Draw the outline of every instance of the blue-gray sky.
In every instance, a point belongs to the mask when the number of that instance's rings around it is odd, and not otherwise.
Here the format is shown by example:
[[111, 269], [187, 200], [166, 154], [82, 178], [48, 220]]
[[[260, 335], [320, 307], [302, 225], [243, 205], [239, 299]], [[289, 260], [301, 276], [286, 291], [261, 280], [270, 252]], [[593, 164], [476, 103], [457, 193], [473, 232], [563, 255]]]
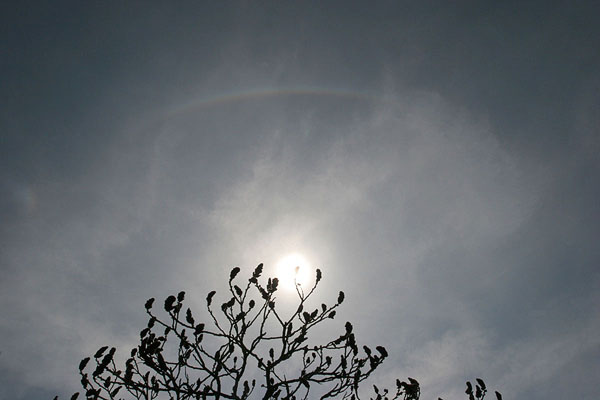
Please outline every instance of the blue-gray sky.
[[507, 398], [537, 400], [552, 398], [597, 399], [600, 395], [600, 184], [600, 35], [598, 2], [473, 1], [451, 2], [221, 2], [4, 2], [1, 7], [0, 63], [0, 400], [63, 398], [77, 389], [77, 362], [103, 344], [113, 344], [126, 354], [144, 323], [143, 302], [184, 289], [199, 301], [210, 289], [223, 287], [229, 268], [239, 265], [249, 271], [263, 261], [269, 272], [286, 253], [299, 252], [324, 273], [323, 299], [345, 289], [348, 301], [340, 316], [354, 322], [361, 342], [386, 345], [391, 355], [376, 379], [383, 384], [411, 375], [423, 384], [423, 398], [463, 398], [464, 381], [480, 376]]

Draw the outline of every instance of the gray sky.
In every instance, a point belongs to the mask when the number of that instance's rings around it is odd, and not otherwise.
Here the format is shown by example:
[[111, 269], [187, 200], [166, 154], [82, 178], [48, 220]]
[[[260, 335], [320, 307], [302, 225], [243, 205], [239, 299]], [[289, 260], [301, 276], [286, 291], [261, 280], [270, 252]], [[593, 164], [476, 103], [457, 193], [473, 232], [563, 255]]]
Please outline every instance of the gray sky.
[[139, 2], [5, 2], [1, 7], [0, 212], [0, 400], [64, 398], [78, 388], [77, 362], [104, 344], [116, 345], [126, 355], [145, 323], [143, 301], [184, 289], [199, 304], [209, 290], [223, 288], [230, 268], [239, 264], [247, 274], [261, 261], [271, 273], [280, 257], [300, 252], [325, 274], [320, 296], [333, 301], [341, 288], [348, 296], [339, 318], [354, 321], [360, 343], [385, 345], [391, 354], [376, 378], [383, 385], [411, 375], [423, 384], [423, 398], [463, 398], [464, 381], [480, 376], [510, 399], [600, 398], [600, 245], [600, 133], [600, 30], [596, 24], [600, 9], [596, 2], [327, 2], [194, 2], [178, 4]]

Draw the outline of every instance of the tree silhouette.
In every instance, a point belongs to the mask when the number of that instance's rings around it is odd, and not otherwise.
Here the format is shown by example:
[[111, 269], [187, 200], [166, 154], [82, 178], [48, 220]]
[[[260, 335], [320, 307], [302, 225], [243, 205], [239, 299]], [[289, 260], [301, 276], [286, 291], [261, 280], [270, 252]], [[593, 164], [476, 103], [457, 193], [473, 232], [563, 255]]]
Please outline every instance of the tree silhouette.
[[[103, 346], [93, 356], [83, 359], [78, 366], [86, 399], [114, 400], [123, 398], [144, 399], [235, 399], [359, 399], [359, 387], [389, 355], [383, 346], [376, 346], [374, 350], [364, 345], [360, 351], [350, 322], [346, 322], [342, 334], [320, 344], [311, 343], [307, 334], [315, 332], [315, 327], [335, 317], [337, 308], [344, 302], [344, 293], [340, 291], [333, 305], [322, 304], [314, 310], [307, 309], [308, 303], [323, 276], [318, 268], [314, 285], [306, 292], [296, 283], [299, 305], [285, 317], [275, 306], [278, 278], [269, 278], [264, 286], [260, 280], [264, 265], [260, 264], [242, 286], [235, 283], [240, 268], [231, 269], [228, 283], [228, 299], [215, 311], [213, 303], [216, 292], [212, 290], [206, 298], [208, 324], [196, 320], [190, 308], [184, 309], [185, 291], [167, 297], [164, 303], [165, 319], [153, 311], [154, 297], [144, 304], [149, 318], [147, 326], [140, 333], [140, 344], [132, 350], [123, 370], [118, 368], [115, 358], [116, 349]], [[408, 382], [397, 380], [393, 391], [373, 386], [372, 400], [392, 399], [417, 400], [420, 395], [419, 382], [409, 377]], [[468, 381], [466, 392], [470, 400], [482, 400], [487, 392], [485, 383], [477, 378], [476, 390]], [[77, 399], [80, 393], [75, 393], [70, 399]], [[501, 400], [501, 395], [496, 391], [497, 399]]]

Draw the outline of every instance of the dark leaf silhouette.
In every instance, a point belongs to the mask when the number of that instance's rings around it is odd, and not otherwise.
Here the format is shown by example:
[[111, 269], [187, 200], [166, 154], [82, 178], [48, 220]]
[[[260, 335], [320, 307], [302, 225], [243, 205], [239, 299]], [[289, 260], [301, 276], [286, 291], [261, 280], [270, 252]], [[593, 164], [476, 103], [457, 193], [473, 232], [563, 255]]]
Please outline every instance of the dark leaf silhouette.
[[216, 291], [212, 291], [207, 295], [206, 302], [207, 300], [207, 305], [210, 306], [212, 302], [212, 299], [216, 293]]
[[107, 346], [103, 346], [94, 354], [94, 358], [100, 358], [106, 350], [109, 347]]
[[484, 390], [486, 390], [486, 386], [483, 380], [479, 378], [476, 378], [476, 380], [480, 387]]
[[240, 268], [238, 267], [236, 267], [232, 269], [230, 273], [230, 279], [229, 277], [230, 282], [235, 278], [240, 271]]
[[170, 296], [168, 296], [164, 303], [164, 307], [165, 311], [169, 312], [170, 311], [173, 309], [173, 305], [176, 300], [176, 297], [172, 295]]
[[145, 307], [147, 310], [151, 309], [155, 300], [154, 298], [151, 298], [147, 300], [145, 304]]
[[346, 334], [350, 334], [352, 332], [353, 328], [352, 324], [350, 322], [346, 322], [345, 324]]
[[382, 346], [376, 346], [376, 350], [380, 353], [382, 357], [387, 357], [388, 355], [387, 350]]
[[114, 397], [115, 397], [122, 388], [122, 386], [118, 386], [111, 392], [111, 396]]
[[243, 293], [242, 289], [239, 286], [235, 285], [234, 288], [235, 292], [238, 297], [241, 297]]
[[87, 357], [83, 359], [82, 359], [79, 365], [79, 370], [81, 371], [85, 368], [87, 364], [90, 360], [90, 359], [91, 358]]
[[303, 316], [305, 323], [309, 323], [311, 319], [311, 317], [309, 313], [307, 312], [303, 312]]
[[190, 324], [190, 325], [194, 325], [195, 321], [192, 315], [190, 308], [189, 307], [186, 311], [186, 322]]

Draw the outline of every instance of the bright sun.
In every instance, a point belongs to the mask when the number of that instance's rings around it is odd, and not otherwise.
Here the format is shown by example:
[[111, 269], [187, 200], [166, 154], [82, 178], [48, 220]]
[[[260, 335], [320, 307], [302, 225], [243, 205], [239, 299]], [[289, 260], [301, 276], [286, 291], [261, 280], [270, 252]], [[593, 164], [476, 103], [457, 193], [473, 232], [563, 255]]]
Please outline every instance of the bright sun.
[[295, 291], [295, 283], [299, 284], [304, 290], [309, 282], [311, 273], [310, 272], [310, 268], [308, 262], [305, 257], [298, 253], [293, 253], [287, 255], [278, 261], [276, 265], [276, 275], [280, 282], [280, 287], [290, 291]]

